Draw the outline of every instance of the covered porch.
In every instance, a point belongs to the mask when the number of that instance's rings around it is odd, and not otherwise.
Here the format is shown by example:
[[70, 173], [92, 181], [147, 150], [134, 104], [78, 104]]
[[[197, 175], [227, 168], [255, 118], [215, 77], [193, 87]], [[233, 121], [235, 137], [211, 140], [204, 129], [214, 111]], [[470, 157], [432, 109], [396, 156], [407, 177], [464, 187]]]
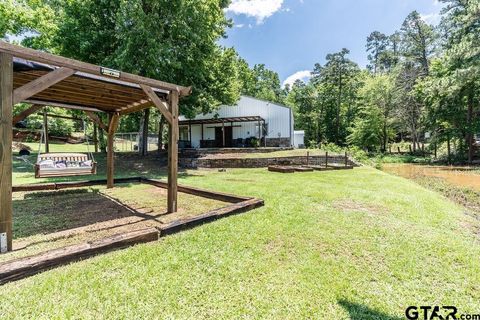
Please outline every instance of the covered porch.
[[[179, 121], [180, 134], [179, 143], [180, 148], [240, 148], [253, 147], [252, 140], [258, 139], [258, 147], [263, 145], [265, 141], [266, 131], [266, 123], [265, 119], [259, 116], [242, 116], [240, 117], [232, 117], [203, 119], [185, 120]], [[245, 126], [246, 123], [250, 126]]]

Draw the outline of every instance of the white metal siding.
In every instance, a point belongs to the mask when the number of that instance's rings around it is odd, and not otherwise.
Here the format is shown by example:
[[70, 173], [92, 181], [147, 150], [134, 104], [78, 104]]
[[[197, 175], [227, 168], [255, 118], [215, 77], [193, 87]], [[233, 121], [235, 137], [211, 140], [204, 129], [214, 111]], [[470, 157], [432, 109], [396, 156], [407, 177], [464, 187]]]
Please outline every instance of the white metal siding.
[[[245, 96], [243, 95], [236, 106], [222, 106], [215, 113], [203, 114], [196, 116], [195, 120], [215, 118], [216, 114], [218, 118], [238, 117], [247, 116], [259, 116], [263, 118], [268, 126], [268, 131], [267, 138], [290, 138], [293, 142], [293, 117], [291, 109], [277, 104]], [[258, 136], [258, 123], [254, 122], [247, 122], [245, 123], [233, 123], [234, 126], [241, 126], [233, 128], [233, 138], [247, 138], [253, 136]], [[192, 125], [192, 147], [197, 148], [200, 146], [201, 134], [201, 125]], [[212, 127], [223, 126], [220, 124], [204, 124], [204, 140], [215, 140], [215, 131]], [[179, 120], [186, 120], [182, 115]], [[230, 126], [230, 123], [225, 123], [226, 126]]]

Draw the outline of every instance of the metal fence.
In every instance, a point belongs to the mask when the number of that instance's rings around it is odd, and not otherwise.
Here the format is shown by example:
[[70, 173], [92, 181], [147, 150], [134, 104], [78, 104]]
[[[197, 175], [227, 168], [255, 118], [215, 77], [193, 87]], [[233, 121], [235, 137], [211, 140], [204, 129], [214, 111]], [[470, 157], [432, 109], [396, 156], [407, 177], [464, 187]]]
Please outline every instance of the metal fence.
[[[114, 140], [114, 147], [117, 152], [134, 152], [138, 151], [139, 142], [140, 138], [140, 133], [116, 133]], [[158, 134], [148, 134], [148, 151], [153, 151], [158, 150]]]

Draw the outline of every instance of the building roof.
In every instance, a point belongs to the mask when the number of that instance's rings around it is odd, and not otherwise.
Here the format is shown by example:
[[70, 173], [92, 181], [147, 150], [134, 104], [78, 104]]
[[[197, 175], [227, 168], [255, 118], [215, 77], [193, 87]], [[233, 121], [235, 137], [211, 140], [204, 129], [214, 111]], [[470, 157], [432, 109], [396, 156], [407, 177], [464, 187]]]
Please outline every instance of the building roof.
[[239, 117], [233, 117], [219, 118], [203, 119], [183, 120], [179, 121], [179, 125], [186, 125], [207, 124], [214, 124], [223, 123], [236, 122], [234, 123], [243, 122], [251, 122], [264, 121], [263, 117], [257, 116], [243, 116]]

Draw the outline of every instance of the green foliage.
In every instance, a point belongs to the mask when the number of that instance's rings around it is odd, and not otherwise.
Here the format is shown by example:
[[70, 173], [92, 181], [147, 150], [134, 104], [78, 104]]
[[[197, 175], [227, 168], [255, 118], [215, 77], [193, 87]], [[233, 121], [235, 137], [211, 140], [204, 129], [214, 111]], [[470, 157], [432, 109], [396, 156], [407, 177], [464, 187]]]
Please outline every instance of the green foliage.
[[349, 52], [346, 48], [339, 52], [327, 55], [325, 65], [316, 64], [312, 73], [312, 78], [308, 85], [298, 80], [292, 87], [286, 100], [289, 105], [294, 108], [296, 129], [305, 129], [305, 140], [309, 146], [333, 142], [339, 145], [345, 145], [348, 129], [357, 113], [357, 92], [362, 82], [362, 74], [358, 65], [347, 57]]
[[279, 77], [277, 73], [266, 68], [265, 64], [260, 64], [254, 65], [253, 69], [251, 69], [246, 61], [242, 59], [238, 59], [237, 64], [238, 74], [238, 78], [240, 82], [241, 90], [242, 94], [269, 101], [282, 104], [285, 103], [286, 91], [282, 89]]
[[184, 0], [170, 1], [147, 0], [142, 2], [113, 0], [92, 1], [66, 0], [62, 2], [62, 19], [58, 22], [59, 30], [53, 38], [61, 54], [82, 60], [186, 86], [193, 86], [192, 95], [181, 100], [181, 112], [190, 117], [199, 112], [208, 112], [223, 104], [233, 104], [239, 99], [239, 93], [236, 74], [228, 71], [234, 69], [236, 54], [232, 49], [225, 49], [218, 46], [216, 41], [225, 35], [225, 29], [230, 23], [225, 17], [223, 10], [226, 1], [213, 0], [191, 1]]
[[390, 139], [394, 138], [394, 130], [392, 126], [394, 122], [393, 116], [394, 104], [394, 82], [391, 76], [387, 75], [374, 75], [366, 78], [363, 86], [359, 91], [359, 100], [361, 104], [358, 116], [354, 121], [351, 133], [348, 137], [349, 144], [372, 151], [386, 151], [387, 145]]

